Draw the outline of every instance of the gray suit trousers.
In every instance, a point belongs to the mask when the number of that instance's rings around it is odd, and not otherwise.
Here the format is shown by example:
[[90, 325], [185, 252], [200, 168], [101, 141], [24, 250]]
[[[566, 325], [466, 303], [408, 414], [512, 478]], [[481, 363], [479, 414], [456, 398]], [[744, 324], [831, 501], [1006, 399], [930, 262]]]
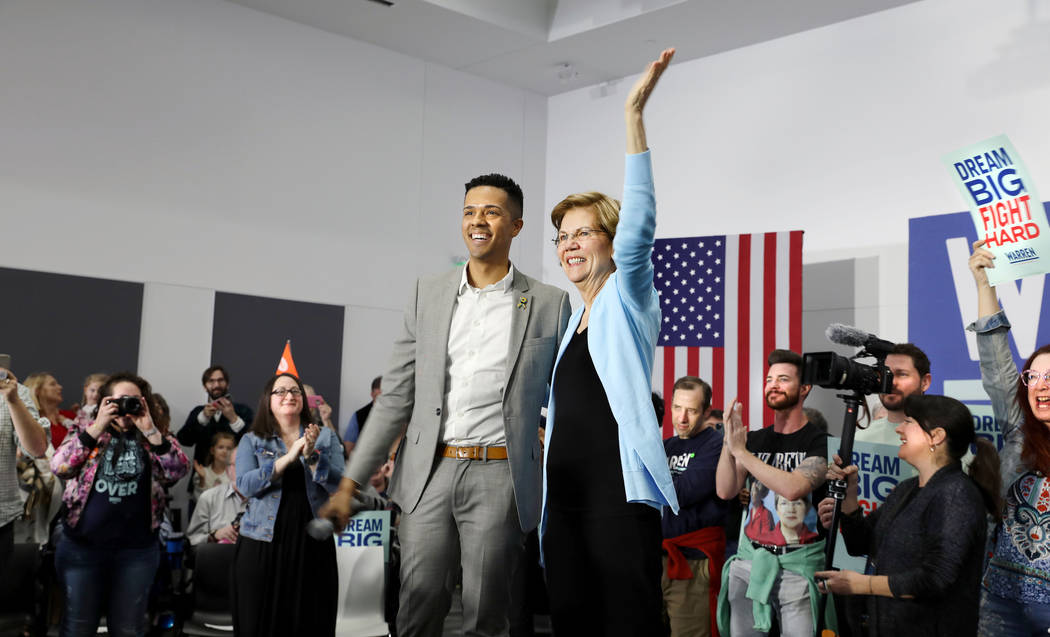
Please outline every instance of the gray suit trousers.
[[402, 548], [400, 608], [397, 619], [398, 635], [405, 637], [441, 637], [458, 568], [462, 565], [463, 630], [466, 637], [508, 635], [511, 578], [523, 553], [525, 536], [519, 523], [508, 460], [465, 460], [439, 458], [416, 509], [403, 515], [399, 529]]

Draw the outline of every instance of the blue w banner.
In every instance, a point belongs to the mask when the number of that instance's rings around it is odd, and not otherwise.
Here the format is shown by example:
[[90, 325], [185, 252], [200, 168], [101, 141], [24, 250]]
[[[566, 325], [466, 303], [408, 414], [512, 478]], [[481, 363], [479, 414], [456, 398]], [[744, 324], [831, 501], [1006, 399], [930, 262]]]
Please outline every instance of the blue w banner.
[[[989, 401], [981, 386], [975, 335], [965, 329], [977, 316], [977, 293], [968, 262], [972, 243], [978, 239], [971, 215], [965, 212], [910, 219], [909, 228], [908, 338], [926, 352], [931, 361], [932, 383], [929, 393], [950, 395], [966, 403], [975, 417], [978, 434], [994, 442], [1001, 449], [1000, 427], [994, 421]], [[996, 288], [1000, 302], [1011, 324], [1011, 350], [1019, 367], [1039, 345], [1050, 342], [1050, 291], [1045, 284], [1045, 274], [999, 284]], [[1050, 203], [1044, 203], [1044, 208], [1050, 209]]]

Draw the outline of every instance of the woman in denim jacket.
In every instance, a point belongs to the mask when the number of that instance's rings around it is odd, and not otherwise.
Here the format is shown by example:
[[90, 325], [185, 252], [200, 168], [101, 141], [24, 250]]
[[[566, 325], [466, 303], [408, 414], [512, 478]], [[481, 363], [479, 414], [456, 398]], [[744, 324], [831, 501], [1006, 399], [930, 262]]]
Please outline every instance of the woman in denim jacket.
[[236, 457], [237, 488], [249, 501], [241, 521], [234, 566], [234, 628], [239, 635], [334, 635], [338, 586], [334, 539], [316, 540], [306, 534], [306, 526], [340, 483], [343, 467], [342, 447], [331, 430], [311, 423], [304, 387], [296, 376], [287, 373], [274, 376], [265, 386], [250, 433], [241, 438]]
[[107, 630], [114, 635], [144, 635], [149, 590], [161, 557], [157, 533], [167, 501], [163, 487], [173, 484], [187, 472], [189, 461], [174, 438], [161, 432], [154, 424], [150, 383], [135, 375], [125, 373], [109, 376], [100, 389], [101, 402], [95, 420], [83, 430], [70, 432], [51, 460], [52, 473], [67, 480], [63, 499], [67, 509], [63, 524], [63, 535], [56, 548], [55, 565], [66, 596], [60, 635], [94, 635], [103, 612], [107, 613]]
[[979, 319], [967, 328], [976, 332], [983, 387], [991, 399], [995, 417], [1002, 428], [1003, 447], [999, 455], [1005, 507], [994, 540], [994, 548], [982, 582], [979, 635], [1012, 636], [1046, 634], [1050, 623], [1050, 477], [1050, 345], [1044, 345], [1030, 356], [1019, 374], [1010, 350], [1008, 335], [1010, 324], [999, 307], [994, 288], [989, 284], [985, 268], [994, 267], [992, 252], [983, 248], [984, 241], [975, 242], [969, 265], [977, 285]]

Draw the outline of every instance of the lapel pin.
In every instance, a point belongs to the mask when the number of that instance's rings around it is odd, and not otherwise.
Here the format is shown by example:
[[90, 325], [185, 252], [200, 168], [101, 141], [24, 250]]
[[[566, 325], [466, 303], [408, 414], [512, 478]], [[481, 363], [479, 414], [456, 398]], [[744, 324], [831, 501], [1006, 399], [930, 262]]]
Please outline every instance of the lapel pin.
[[523, 296], [519, 298], [519, 300], [517, 306], [518, 309], [526, 309], [528, 304], [528, 298], [524, 296]]

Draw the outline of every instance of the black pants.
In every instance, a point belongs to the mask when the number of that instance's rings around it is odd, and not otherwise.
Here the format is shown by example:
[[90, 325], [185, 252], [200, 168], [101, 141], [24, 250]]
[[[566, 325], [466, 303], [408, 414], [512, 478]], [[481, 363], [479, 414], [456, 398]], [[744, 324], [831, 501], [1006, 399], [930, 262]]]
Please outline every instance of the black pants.
[[626, 636], [649, 637], [662, 634], [661, 547], [660, 513], [648, 505], [628, 504], [623, 515], [600, 516], [548, 509], [548, 524], [543, 545], [553, 633], [556, 637], [591, 636]]
[[13, 554], [14, 542], [14, 520], [0, 527], [0, 573], [6, 573], [9, 562]]

